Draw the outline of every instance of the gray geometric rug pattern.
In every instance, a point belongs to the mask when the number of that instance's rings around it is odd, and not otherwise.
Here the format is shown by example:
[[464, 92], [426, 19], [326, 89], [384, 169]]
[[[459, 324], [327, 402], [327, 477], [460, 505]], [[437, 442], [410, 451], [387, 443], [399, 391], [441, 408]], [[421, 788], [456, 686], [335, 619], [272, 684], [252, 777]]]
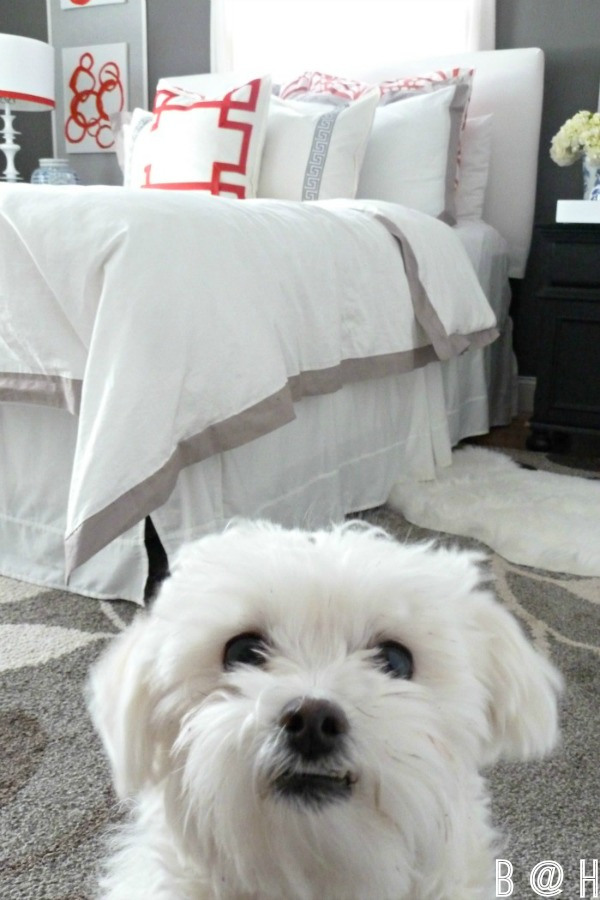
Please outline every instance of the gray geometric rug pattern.
[[[0, 900], [92, 900], [105, 828], [121, 816], [111, 788], [107, 765], [85, 710], [83, 687], [89, 667], [110, 638], [130, 623], [138, 608], [127, 602], [103, 602], [0, 578], [0, 864]], [[568, 685], [561, 705], [562, 743], [550, 760], [531, 764], [501, 764], [490, 773], [493, 815], [507, 835], [504, 857], [513, 863], [513, 898], [524, 900], [538, 896], [529, 885], [529, 872], [542, 860], [554, 860], [563, 868], [562, 898], [579, 897], [579, 860], [588, 859], [589, 871], [600, 850], [600, 579], [558, 575], [512, 565], [493, 554], [490, 559], [498, 598], [516, 615], [534, 642], [557, 663]], [[432, 537], [383, 507], [360, 516], [393, 532], [402, 542]], [[476, 541], [435, 534], [443, 544], [477, 547]]]

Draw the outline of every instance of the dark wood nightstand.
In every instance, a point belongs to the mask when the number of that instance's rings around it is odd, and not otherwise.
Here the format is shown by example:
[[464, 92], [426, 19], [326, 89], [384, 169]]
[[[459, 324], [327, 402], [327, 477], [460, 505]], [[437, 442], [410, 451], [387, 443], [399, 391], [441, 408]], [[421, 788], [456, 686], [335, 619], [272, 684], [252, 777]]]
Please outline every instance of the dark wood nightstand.
[[543, 275], [540, 289], [537, 294], [541, 309], [540, 351], [533, 413], [530, 423], [531, 432], [527, 442], [528, 447], [535, 450], [560, 449], [568, 440], [569, 433], [600, 434], [600, 225], [558, 224], [539, 228], [542, 245]]

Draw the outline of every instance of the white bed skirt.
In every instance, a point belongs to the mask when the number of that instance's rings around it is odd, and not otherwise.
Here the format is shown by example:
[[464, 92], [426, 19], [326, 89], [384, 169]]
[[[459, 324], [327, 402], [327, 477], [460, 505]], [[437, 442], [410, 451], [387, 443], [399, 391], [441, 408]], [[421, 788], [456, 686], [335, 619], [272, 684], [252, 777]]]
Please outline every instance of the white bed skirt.
[[305, 398], [297, 406], [298, 419], [258, 440], [182, 471], [170, 500], [152, 515], [154, 524], [169, 556], [183, 543], [224, 526], [231, 517], [247, 511], [254, 516], [272, 519], [285, 525], [315, 528], [340, 520], [347, 514], [376, 506], [386, 501], [393, 484], [400, 478], [431, 478], [434, 466], [451, 464], [451, 444], [447, 427], [440, 365], [433, 364], [410, 373], [349, 385], [334, 394]]
[[[445, 371], [446, 399], [453, 445], [466, 436], [484, 433], [490, 427], [508, 424], [517, 413], [518, 403], [517, 391], [518, 385], [517, 362], [513, 348], [513, 325], [510, 315], [511, 293], [509, 279], [509, 260], [507, 243], [493, 227], [481, 221], [462, 220], [454, 227], [468, 254], [485, 294], [496, 315], [499, 336], [483, 353], [485, 372], [486, 398], [477, 395], [476, 385], [481, 383], [479, 354], [465, 354], [452, 360]], [[479, 430], [482, 422], [486, 422], [483, 432]], [[465, 394], [465, 385], [472, 386]]]
[[[447, 419], [445, 393], [456, 391], [455, 425], [483, 432], [487, 427], [484, 363], [480, 350], [461, 359], [460, 364], [469, 357], [469, 392], [458, 391], [455, 372], [443, 377], [439, 362], [409, 373], [348, 385], [333, 394], [306, 398], [297, 403], [297, 420], [255, 441], [182, 470], [170, 499], [151, 516], [169, 557], [185, 542], [224, 525], [232, 516], [263, 516], [288, 525], [315, 527], [341, 518], [346, 514], [384, 503], [393, 484], [401, 477], [432, 477], [435, 466], [450, 465], [452, 438]], [[76, 420], [65, 411], [29, 405], [5, 403], [0, 406], [0, 445], [3, 453], [0, 474], [0, 574], [36, 584], [60, 588], [97, 598], [120, 598], [142, 603], [148, 570], [142, 521], [73, 572], [68, 587], [65, 583], [63, 542], [70, 470], [76, 440]]]

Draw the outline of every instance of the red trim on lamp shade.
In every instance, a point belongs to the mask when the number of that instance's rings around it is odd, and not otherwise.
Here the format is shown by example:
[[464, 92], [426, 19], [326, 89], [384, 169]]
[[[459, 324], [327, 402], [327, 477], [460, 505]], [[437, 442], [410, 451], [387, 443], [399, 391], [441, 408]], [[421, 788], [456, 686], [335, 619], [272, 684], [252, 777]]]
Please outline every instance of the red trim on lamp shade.
[[45, 97], [12, 91], [3, 91], [0, 87], [0, 104], [6, 98], [21, 100], [28, 102], [41, 104], [51, 108], [55, 108], [55, 101]]

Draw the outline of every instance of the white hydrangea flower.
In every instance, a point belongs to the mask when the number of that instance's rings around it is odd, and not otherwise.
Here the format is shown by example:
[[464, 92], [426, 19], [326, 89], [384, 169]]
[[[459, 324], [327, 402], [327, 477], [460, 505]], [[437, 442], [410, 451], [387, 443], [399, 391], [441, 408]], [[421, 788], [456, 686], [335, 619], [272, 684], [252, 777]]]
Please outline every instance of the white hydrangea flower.
[[550, 147], [550, 156], [553, 161], [560, 166], [569, 166], [584, 156], [588, 157], [590, 164], [595, 165], [600, 165], [600, 112], [593, 113], [584, 109], [567, 120], [552, 139]]

